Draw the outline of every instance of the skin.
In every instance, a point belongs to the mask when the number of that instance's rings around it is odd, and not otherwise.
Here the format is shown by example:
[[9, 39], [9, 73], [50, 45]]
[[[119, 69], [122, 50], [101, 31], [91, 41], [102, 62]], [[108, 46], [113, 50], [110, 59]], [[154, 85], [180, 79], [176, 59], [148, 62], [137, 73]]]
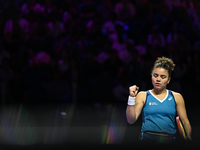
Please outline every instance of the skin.
[[[134, 86], [129, 87], [129, 93], [131, 97], [136, 97], [134, 106], [127, 105], [126, 114], [128, 123], [131, 124], [135, 123], [140, 115], [145, 103], [146, 97], [146, 92], [144, 92], [142, 91], [138, 93], [139, 87], [135, 86], [137, 85], [132, 85]], [[167, 84], [169, 84], [171, 77], [170, 79], [169, 74], [167, 70], [163, 68], [155, 68], [152, 72], [152, 82], [153, 88], [151, 91], [159, 100], [163, 100], [165, 98], [167, 91], [166, 86], [167, 88]], [[181, 94], [176, 92], [172, 92], [175, 98], [176, 106], [176, 110], [178, 115], [182, 121], [183, 125], [184, 125], [187, 136], [190, 140], [192, 139], [191, 136], [192, 129], [190, 123], [188, 119], [184, 100]]]

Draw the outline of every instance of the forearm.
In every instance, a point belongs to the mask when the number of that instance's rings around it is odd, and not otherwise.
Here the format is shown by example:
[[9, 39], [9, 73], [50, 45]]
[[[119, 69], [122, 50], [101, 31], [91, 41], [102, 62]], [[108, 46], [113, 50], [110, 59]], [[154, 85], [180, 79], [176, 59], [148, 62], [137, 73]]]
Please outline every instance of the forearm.
[[127, 105], [126, 113], [127, 121], [129, 124], [133, 124], [136, 120], [135, 108], [134, 107], [136, 106], [132, 105], [134, 106]]
[[187, 122], [183, 122], [184, 127], [188, 138], [191, 140], [192, 138], [191, 139], [192, 130], [191, 126], [188, 120]]
[[139, 86], [138, 88], [135, 84], [134, 86], [129, 87], [129, 90], [130, 94], [128, 98], [128, 103], [126, 111], [127, 122], [130, 124], [134, 124], [132, 123], [136, 122], [137, 119], [141, 112], [142, 108], [144, 104], [143, 103], [143, 97], [144, 97], [143, 93], [136, 94], [138, 93]]

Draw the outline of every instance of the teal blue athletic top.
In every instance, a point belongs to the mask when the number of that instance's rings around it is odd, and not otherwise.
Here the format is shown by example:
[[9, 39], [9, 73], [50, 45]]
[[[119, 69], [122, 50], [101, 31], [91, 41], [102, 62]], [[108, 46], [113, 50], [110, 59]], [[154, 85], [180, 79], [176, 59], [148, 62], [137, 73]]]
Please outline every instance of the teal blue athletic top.
[[173, 95], [171, 91], [169, 90], [167, 90], [167, 92], [166, 97], [162, 101], [155, 97], [151, 92], [150, 89], [147, 93], [146, 101], [143, 109], [142, 116], [142, 127], [141, 132], [151, 131], [152, 132], [164, 132], [170, 134], [175, 134], [176, 132], [175, 120], [176, 112], [176, 103]]

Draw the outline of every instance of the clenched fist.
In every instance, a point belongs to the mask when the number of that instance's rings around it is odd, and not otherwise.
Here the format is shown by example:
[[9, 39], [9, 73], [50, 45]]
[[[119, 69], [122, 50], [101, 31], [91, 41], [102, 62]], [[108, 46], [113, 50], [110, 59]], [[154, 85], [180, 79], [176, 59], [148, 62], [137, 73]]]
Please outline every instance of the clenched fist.
[[129, 89], [129, 93], [131, 97], [135, 97], [137, 94], [139, 89], [140, 88], [135, 85], [132, 86], [130, 86]]

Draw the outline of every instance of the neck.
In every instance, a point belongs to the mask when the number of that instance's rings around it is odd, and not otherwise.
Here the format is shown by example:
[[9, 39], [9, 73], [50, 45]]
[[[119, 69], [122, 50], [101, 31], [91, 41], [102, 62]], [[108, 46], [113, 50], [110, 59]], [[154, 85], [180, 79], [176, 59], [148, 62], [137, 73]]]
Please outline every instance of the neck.
[[156, 95], [160, 95], [164, 93], [166, 93], [167, 89], [166, 91], [166, 88], [162, 90], [152, 89], [152, 92]]

